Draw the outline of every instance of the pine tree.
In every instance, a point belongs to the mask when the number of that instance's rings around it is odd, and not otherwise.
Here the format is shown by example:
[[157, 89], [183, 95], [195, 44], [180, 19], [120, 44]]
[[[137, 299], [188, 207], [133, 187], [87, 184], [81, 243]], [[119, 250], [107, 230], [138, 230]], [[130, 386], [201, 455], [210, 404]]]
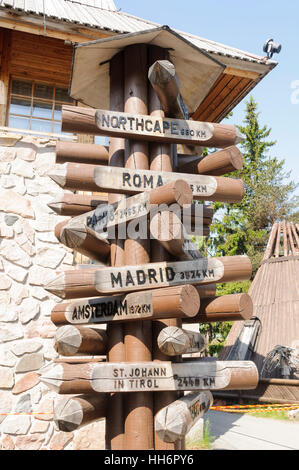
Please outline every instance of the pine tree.
[[[250, 257], [253, 264], [253, 273], [255, 274], [262, 257], [271, 227], [276, 220], [289, 219], [296, 220], [299, 213], [295, 211], [297, 199], [291, 197], [296, 187], [295, 183], [290, 180], [290, 172], [284, 172], [284, 161], [268, 155], [269, 149], [274, 146], [276, 142], [268, 139], [272, 130], [265, 125], [261, 126], [259, 122], [258, 103], [250, 96], [246, 106], [244, 125], [237, 127], [244, 137], [241, 147], [243, 158], [243, 169], [227, 176], [241, 178], [245, 186], [245, 195], [241, 203], [233, 204], [214, 203], [215, 221], [212, 227], [213, 233], [209, 243], [209, 249], [217, 256], [229, 256], [246, 254]], [[249, 287], [248, 283], [244, 283], [245, 291]], [[240, 284], [235, 286], [240, 290]], [[229, 290], [234, 287], [230, 285]]]
[[[292, 198], [296, 186], [294, 182], [290, 180], [290, 172], [286, 172], [284, 168], [285, 161], [268, 155], [269, 150], [277, 143], [269, 139], [271, 131], [266, 125], [261, 126], [259, 120], [258, 104], [251, 95], [246, 105], [244, 126], [236, 126], [244, 136], [244, 140], [241, 145], [241, 149], [243, 156], [243, 169], [226, 175], [230, 177], [242, 178], [245, 186], [245, 195], [242, 201], [237, 204], [214, 203], [214, 209], [215, 213], [214, 222], [211, 228], [211, 236], [207, 243], [207, 254], [214, 256], [230, 256], [247, 254], [252, 261], [254, 277], [262, 258], [267, 242], [270, 229], [276, 220], [292, 220], [298, 223], [299, 215], [298, 206], [296, 198]], [[201, 325], [200, 331], [209, 336], [210, 342], [209, 353], [213, 355], [219, 353], [232, 324], [226, 322], [209, 325]], [[217, 294], [222, 295], [234, 293], [248, 292], [251, 281], [235, 282], [217, 285]]]

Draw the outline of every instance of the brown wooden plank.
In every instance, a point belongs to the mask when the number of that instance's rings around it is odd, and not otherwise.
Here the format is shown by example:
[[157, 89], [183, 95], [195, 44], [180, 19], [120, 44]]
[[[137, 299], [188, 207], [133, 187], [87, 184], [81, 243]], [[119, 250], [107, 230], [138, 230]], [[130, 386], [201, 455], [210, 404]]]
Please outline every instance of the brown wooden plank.
[[221, 100], [219, 104], [218, 108], [213, 111], [211, 109], [211, 113], [209, 115], [208, 121], [211, 122], [216, 122], [217, 116], [223, 112], [231, 103], [234, 99], [240, 95], [243, 91], [245, 89], [249, 86], [248, 85], [252, 83], [252, 81], [248, 79], [239, 79], [239, 83], [232, 89], [225, 99]]
[[227, 390], [244, 389], [254, 389], [258, 382], [258, 373], [255, 364], [249, 361], [208, 361], [200, 360], [181, 363], [141, 361], [136, 361], [129, 363], [92, 363], [80, 365], [58, 364], [51, 368], [44, 371], [41, 376], [41, 381], [60, 394], [101, 393], [151, 392], [183, 390], [183, 391], [229, 389]]
[[223, 101], [227, 99], [227, 98], [236, 87], [243, 79], [238, 77], [232, 77], [231, 79], [224, 88], [214, 99], [205, 110], [201, 113], [200, 118], [201, 120], [205, 120], [207, 117], [211, 123], [212, 121], [213, 123], [211, 115], [222, 105]]
[[192, 116], [192, 119], [197, 120], [201, 120], [201, 117], [206, 110], [211, 105], [218, 95], [222, 93], [226, 94], [226, 87], [233, 78], [232, 76], [223, 74], [222, 73], [212, 88], [208, 95], [200, 105], [199, 107]]

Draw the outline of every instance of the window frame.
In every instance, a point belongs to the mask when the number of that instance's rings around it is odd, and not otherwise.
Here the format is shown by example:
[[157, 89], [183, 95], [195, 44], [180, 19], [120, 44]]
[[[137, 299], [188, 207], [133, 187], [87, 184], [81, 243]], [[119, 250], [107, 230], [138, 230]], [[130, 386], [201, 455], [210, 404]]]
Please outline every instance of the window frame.
[[[56, 92], [57, 88], [61, 88], [67, 90], [67, 86], [59, 83], [47, 82], [42, 80], [38, 80], [15, 76], [10, 76], [8, 94], [6, 120], [6, 126], [11, 127], [9, 123], [10, 117], [23, 118], [29, 119], [29, 129], [23, 129], [27, 132], [33, 133], [41, 133], [49, 135], [58, 135], [56, 134], [67, 135], [60, 130], [59, 132], [55, 132], [55, 125], [61, 124], [61, 119], [59, 120], [55, 119], [55, 109], [56, 105], [72, 105], [76, 106], [77, 104], [76, 100], [69, 101], [57, 100], [56, 97]], [[10, 112], [12, 98], [23, 99], [30, 102], [30, 113], [26, 115], [25, 114]], [[34, 103], [38, 102], [47, 104], [51, 104], [51, 118], [47, 118], [38, 116], [33, 116], [33, 111]], [[12, 92], [13, 81], [18, 81], [31, 84], [31, 94], [28, 96]], [[52, 98], [42, 98], [34, 96], [34, 89], [35, 85], [45, 85], [53, 88]], [[32, 120], [44, 121], [51, 125], [51, 132], [41, 131], [32, 129]], [[23, 131], [21, 127], [19, 131]]]

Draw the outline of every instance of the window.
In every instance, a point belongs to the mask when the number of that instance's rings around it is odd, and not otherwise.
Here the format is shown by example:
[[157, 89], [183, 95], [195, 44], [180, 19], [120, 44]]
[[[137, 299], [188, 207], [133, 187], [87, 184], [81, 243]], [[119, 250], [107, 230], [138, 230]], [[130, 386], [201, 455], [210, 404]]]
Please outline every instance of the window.
[[59, 86], [35, 82], [12, 79], [10, 86], [9, 102], [8, 121], [8, 126], [12, 128], [42, 132], [60, 134], [61, 133], [61, 109], [63, 104], [74, 104], [74, 100], [69, 97], [66, 89]]

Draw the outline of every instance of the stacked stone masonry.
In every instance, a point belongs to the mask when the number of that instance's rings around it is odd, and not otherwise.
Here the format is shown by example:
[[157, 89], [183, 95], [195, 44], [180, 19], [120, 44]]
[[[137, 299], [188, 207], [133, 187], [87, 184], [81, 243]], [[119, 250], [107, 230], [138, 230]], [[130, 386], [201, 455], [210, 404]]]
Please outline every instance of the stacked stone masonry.
[[[73, 253], [58, 242], [53, 233], [55, 225], [65, 219], [55, 214], [47, 205], [51, 200], [62, 192], [61, 188], [46, 175], [55, 165], [55, 141], [50, 140], [1, 132], [0, 137], [0, 449], [6, 450], [23, 449], [21, 450], [104, 449], [105, 424], [103, 420], [84, 427], [73, 433], [60, 432], [56, 427], [53, 418], [53, 402], [55, 394], [47, 389], [39, 380], [38, 370], [56, 358], [57, 354], [53, 347], [53, 339], [56, 329], [50, 320], [51, 309], [60, 299], [46, 292], [43, 287], [47, 279], [57, 272], [71, 268], [74, 263]], [[34, 414], [41, 411], [48, 414]], [[18, 415], [8, 413], [24, 413]]]
[[[54, 229], [57, 224], [67, 218], [59, 216], [50, 209], [47, 204], [61, 193], [66, 193], [46, 174], [55, 167], [55, 141], [33, 137], [4, 133], [0, 133], [0, 450], [101, 450], [105, 449], [105, 420], [99, 420], [71, 433], [60, 432], [53, 420], [53, 405], [56, 395], [40, 382], [38, 371], [52, 362], [58, 355], [53, 347], [56, 328], [49, 318], [54, 305], [62, 300], [42, 288], [56, 273], [74, 267], [74, 255], [72, 251], [59, 243], [54, 234]], [[202, 434], [203, 419], [190, 433], [191, 438], [196, 432], [196, 438]], [[194, 330], [198, 332], [198, 325], [194, 325]]]

